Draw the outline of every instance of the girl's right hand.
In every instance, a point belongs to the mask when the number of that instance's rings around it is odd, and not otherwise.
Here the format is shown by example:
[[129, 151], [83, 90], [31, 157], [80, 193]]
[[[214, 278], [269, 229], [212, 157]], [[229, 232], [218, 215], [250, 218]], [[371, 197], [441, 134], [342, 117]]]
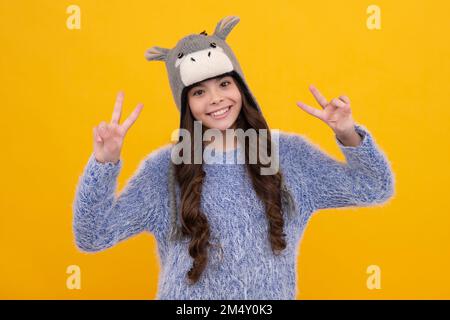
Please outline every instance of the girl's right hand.
[[119, 160], [124, 138], [129, 129], [137, 119], [143, 107], [143, 103], [139, 103], [130, 116], [126, 119], [122, 125], [119, 125], [121, 115], [123, 99], [124, 99], [124, 94], [121, 90], [117, 96], [111, 121], [108, 125], [104, 120], [98, 126], [93, 128], [94, 144], [94, 155], [97, 161], [103, 163], [108, 162], [112, 162], [116, 164]]

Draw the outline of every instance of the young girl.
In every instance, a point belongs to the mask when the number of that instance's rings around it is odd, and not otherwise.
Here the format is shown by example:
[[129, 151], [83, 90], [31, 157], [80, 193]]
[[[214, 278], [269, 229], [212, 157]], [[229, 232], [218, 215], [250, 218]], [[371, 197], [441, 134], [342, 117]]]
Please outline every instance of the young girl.
[[[138, 105], [129, 118], [119, 125], [122, 110], [123, 92], [119, 93], [110, 124], [103, 122], [94, 129], [94, 150], [80, 179], [74, 203], [74, 230], [76, 243], [79, 249], [88, 252], [101, 251], [143, 231], [152, 233], [157, 241], [161, 268], [156, 299], [295, 299], [297, 293], [296, 274], [297, 255], [301, 237], [312, 213], [319, 209], [382, 204], [394, 195], [394, 176], [387, 158], [377, 146], [370, 132], [352, 119], [349, 98], [344, 96], [327, 101], [313, 85], [310, 90], [322, 108], [317, 109], [298, 102], [300, 108], [323, 121], [334, 131], [337, 143], [346, 157], [347, 163], [334, 160], [303, 136], [292, 133], [270, 131], [255, 98], [247, 85], [239, 64], [225, 39], [240, 18], [232, 16], [221, 19], [211, 37], [205, 32], [186, 36], [171, 50], [154, 46], [146, 52], [146, 59], [165, 61], [174, 98], [180, 113], [180, 129], [195, 135], [194, 121], [202, 121], [202, 134], [208, 129], [216, 129], [223, 133], [228, 129], [255, 130], [268, 129], [266, 144], [269, 154], [277, 152], [279, 160], [279, 170], [269, 175], [262, 175], [260, 170], [268, 165], [258, 157], [257, 162], [249, 163], [249, 157], [254, 147], [236, 140], [231, 145], [219, 140], [205, 141], [201, 147], [212, 146], [221, 159], [233, 158], [242, 152], [245, 156], [245, 163], [210, 163], [206, 152], [201, 163], [176, 161], [175, 144], [168, 144], [149, 154], [118, 197], [114, 195], [118, 175], [122, 166], [120, 154], [125, 135], [142, 110], [142, 104]], [[191, 142], [191, 160], [196, 151]]]

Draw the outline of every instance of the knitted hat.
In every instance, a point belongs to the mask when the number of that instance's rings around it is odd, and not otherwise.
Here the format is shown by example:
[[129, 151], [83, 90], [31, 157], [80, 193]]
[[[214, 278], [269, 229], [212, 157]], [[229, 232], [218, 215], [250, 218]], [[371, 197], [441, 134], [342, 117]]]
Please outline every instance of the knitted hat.
[[[172, 92], [176, 105], [181, 114], [180, 119], [180, 125], [185, 113], [187, 89], [203, 81], [222, 75], [231, 75], [240, 84], [247, 99], [251, 105], [261, 112], [260, 106], [248, 86], [238, 60], [225, 40], [228, 35], [234, 27], [241, 20], [236, 16], [227, 16], [219, 21], [216, 26], [214, 33], [210, 36], [204, 31], [198, 34], [190, 34], [180, 39], [174, 48], [170, 49], [154, 46], [147, 50], [145, 54], [145, 58], [150, 61], [164, 61], [165, 63]], [[169, 183], [170, 201], [172, 221], [172, 237], [178, 238], [181, 234], [178, 219], [175, 187], [176, 189], [173, 164], [169, 165]], [[288, 191], [283, 178], [281, 187], [283, 203], [290, 208], [289, 213], [295, 210], [292, 197]]]
[[250, 102], [255, 107], [261, 112], [261, 110], [254, 96], [247, 85], [244, 75], [238, 61], [233, 52], [225, 40], [228, 35], [234, 27], [241, 20], [236, 16], [227, 16], [219, 21], [215, 29], [214, 33], [210, 36], [204, 31], [199, 34], [189, 34], [181, 39], [174, 48], [170, 49], [154, 46], [147, 50], [145, 54], [146, 59], [150, 61], [156, 60], [165, 62], [173, 97], [182, 119], [185, 111], [186, 101], [186, 88], [194, 85], [202, 81], [210, 79], [224, 74], [231, 75], [241, 84], [245, 94]]

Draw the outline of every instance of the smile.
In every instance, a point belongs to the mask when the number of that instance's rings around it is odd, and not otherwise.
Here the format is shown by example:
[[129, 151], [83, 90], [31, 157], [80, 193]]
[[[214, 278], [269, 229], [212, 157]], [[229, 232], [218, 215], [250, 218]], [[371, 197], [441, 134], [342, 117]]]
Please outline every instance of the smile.
[[224, 108], [223, 108], [213, 113], [208, 113], [208, 115], [212, 117], [214, 119], [222, 119], [226, 117], [227, 117], [230, 112], [232, 105], [229, 106]]

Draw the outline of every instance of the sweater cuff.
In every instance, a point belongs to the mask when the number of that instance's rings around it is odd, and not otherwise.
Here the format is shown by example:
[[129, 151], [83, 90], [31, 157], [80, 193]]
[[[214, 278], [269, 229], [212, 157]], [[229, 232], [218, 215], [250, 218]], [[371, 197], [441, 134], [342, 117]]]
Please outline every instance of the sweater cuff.
[[349, 164], [356, 166], [364, 166], [369, 167], [379, 165], [387, 162], [383, 153], [378, 147], [373, 138], [370, 132], [363, 126], [355, 123], [355, 129], [358, 134], [362, 137], [362, 140], [358, 146], [345, 146], [335, 137], [338, 145], [344, 154], [346, 159]]
[[335, 134], [335, 139], [339, 147], [343, 150], [347, 149], [349, 150], [356, 149], [365, 148], [369, 147], [371, 143], [370, 134], [367, 129], [363, 126], [355, 123], [354, 127], [356, 132], [360, 135], [361, 139], [362, 140], [358, 146], [347, 146], [342, 143], [337, 137]]
[[122, 165], [123, 161], [121, 158], [117, 163], [109, 162], [102, 163], [97, 161], [93, 153], [92, 153], [88, 161], [86, 169], [86, 183], [89, 185], [108, 180], [113, 179], [115, 180], [120, 172]]

